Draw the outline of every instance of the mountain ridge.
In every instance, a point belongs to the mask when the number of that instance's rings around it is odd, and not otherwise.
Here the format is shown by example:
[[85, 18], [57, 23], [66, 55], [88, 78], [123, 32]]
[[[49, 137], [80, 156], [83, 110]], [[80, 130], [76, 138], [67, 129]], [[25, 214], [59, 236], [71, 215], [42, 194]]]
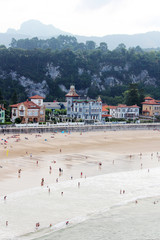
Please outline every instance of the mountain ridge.
[[130, 35], [126, 34], [120, 34], [106, 35], [101, 37], [97, 36], [87, 36], [75, 35], [71, 33], [67, 32], [64, 31], [55, 27], [51, 24], [48, 25], [44, 24], [37, 20], [28, 20], [30, 21], [23, 22], [21, 25], [20, 29], [16, 30], [12, 28], [10, 28], [5, 32], [7, 33], [0, 33], [0, 44], [4, 44], [8, 47], [11, 42], [12, 38], [15, 38], [16, 40], [21, 39], [37, 37], [41, 39], [45, 39], [53, 37], [56, 37], [60, 35], [65, 35], [74, 36], [76, 37], [78, 42], [94, 41], [98, 45], [102, 42], [106, 42], [108, 46], [109, 49], [115, 49], [120, 43], [124, 43], [125, 44], [127, 48], [132, 47], [140, 46], [142, 48], [156, 48], [160, 47], [160, 32], [156, 31], [154, 31], [143, 33], [139, 33]]

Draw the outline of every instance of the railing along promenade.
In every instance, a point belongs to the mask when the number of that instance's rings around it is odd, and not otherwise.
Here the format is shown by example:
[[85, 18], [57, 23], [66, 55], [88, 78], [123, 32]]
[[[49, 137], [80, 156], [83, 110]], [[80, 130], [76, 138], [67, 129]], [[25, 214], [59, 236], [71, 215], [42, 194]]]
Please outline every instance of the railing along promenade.
[[108, 123], [106, 124], [87, 125], [81, 124], [62, 124], [64, 125], [59, 124], [39, 125], [27, 125], [7, 126], [1, 126], [0, 129], [0, 134], [17, 134], [22, 133], [26, 134], [29, 133], [33, 133], [62, 132], [79, 132], [98, 131], [113, 131], [132, 130], [160, 130], [160, 123], [150, 123], [128, 124], [118, 124]]

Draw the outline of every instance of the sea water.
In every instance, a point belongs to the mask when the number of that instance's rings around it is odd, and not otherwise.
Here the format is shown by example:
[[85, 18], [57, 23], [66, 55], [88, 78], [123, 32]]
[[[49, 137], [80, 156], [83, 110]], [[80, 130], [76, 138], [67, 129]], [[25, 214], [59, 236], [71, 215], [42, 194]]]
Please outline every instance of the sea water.
[[[129, 240], [147, 240], [152, 239], [156, 240], [160, 239], [160, 223], [159, 219], [160, 211], [160, 167], [147, 169], [111, 173], [90, 177], [64, 181], [50, 185], [50, 194], [47, 186], [39, 187], [22, 191], [18, 193], [8, 194], [6, 202], [1, 197], [0, 204], [0, 239], [5, 240], [13, 239], [20, 240], [46, 239], [47, 240], [66, 240], [64, 239], [75, 240], [84, 239], [91, 240], [103, 239], [110, 240]], [[35, 228], [36, 221], [40, 223], [39, 229]], [[8, 221], [8, 227], [4, 226], [6, 221]], [[66, 221], [70, 222], [66, 226]], [[80, 181], [80, 187], [77, 186]], [[122, 190], [121, 195], [119, 190]], [[63, 191], [63, 197], [61, 194]], [[125, 191], [123, 195], [123, 190]]]

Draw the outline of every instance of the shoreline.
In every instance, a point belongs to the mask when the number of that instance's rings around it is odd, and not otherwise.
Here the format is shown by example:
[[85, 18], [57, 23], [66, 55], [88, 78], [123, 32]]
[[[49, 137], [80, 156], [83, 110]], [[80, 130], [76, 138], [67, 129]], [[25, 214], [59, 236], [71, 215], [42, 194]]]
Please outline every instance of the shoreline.
[[[77, 133], [77, 132], [60, 133], [28, 134], [10, 135], [12, 134], [0, 135], [0, 169], [0, 185], [1, 235], [6, 239], [13, 239], [12, 236], [29, 239], [33, 239], [29, 233], [35, 232], [36, 237], [39, 233], [43, 236], [43, 230], [54, 233], [55, 226], [61, 222], [66, 227], [66, 220], [72, 225], [72, 219], [82, 216], [89, 216], [94, 212], [100, 212], [109, 207], [111, 208], [111, 221], [115, 205], [124, 204], [124, 208], [116, 208], [119, 213], [128, 207], [132, 203], [131, 209], [135, 207], [138, 214], [149, 201], [145, 199], [140, 200], [141, 197], [149, 196], [153, 197], [150, 201], [153, 207], [158, 206], [157, 201], [157, 193], [159, 192], [160, 168], [160, 131], [148, 131], [109, 131]], [[41, 224], [39, 230], [35, 230], [35, 226], [38, 221]], [[138, 201], [138, 204], [127, 202], [132, 200]], [[6, 228], [6, 221], [8, 221], [8, 225]], [[43, 186], [41, 180], [44, 179]], [[53, 229], [48, 226], [53, 225]], [[63, 171], [59, 171], [60, 167]]]

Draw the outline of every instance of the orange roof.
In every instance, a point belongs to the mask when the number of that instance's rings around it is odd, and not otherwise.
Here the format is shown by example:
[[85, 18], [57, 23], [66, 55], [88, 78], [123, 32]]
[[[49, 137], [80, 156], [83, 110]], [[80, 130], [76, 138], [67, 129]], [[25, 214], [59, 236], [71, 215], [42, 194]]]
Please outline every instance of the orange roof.
[[[117, 107], [117, 106], [103, 105], [102, 106], [102, 112], [104, 112], [108, 110], [109, 112], [108, 108], [109, 109], [116, 109]], [[108, 109], [106, 109], [107, 107]]]
[[117, 109], [117, 106], [109, 106], [110, 109]]
[[152, 100], [154, 98], [148, 97], [143, 98], [146, 100]]
[[17, 108], [19, 104], [22, 104], [20, 103], [16, 104], [10, 105], [10, 107], [15, 108]]
[[109, 107], [108, 105], [102, 105], [102, 112], [110, 111], [106, 108], [110, 108]]
[[123, 108], [128, 106], [124, 104], [119, 104], [118, 107]]
[[159, 103], [155, 100], [153, 98], [153, 100], [142, 102], [142, 104], [151, 105], [160, 105], [160, 103]]
[[127, 108], [125, 107], [133, 108], [138, 108], [140, 107], [135, 104], [135, 105], [128, 106], [124, 104], [120, 104], [119, 103], [118, 108]]
[[23, 102], [23, 103], [27, 108], [32, 109], [40, 109], [40, 107], [33, 102], [31, 101], [26, 100], [28, 101]]
[[27, 101], [12, 105], [10, 105], [10, 107], [15, 108], [16, 108], [20, 105], [23, 104], [29, 109], [40, 109], [40, 107], [36, 104], [34, 102], [30, 101], [27, 100]]
[[103, 114], [102, 117], [113, 117], [111, 115], [107, 114]]
[[32, 99], [44, 99], [44, 97], [38, 95], [36, 95], [28, 98]]

